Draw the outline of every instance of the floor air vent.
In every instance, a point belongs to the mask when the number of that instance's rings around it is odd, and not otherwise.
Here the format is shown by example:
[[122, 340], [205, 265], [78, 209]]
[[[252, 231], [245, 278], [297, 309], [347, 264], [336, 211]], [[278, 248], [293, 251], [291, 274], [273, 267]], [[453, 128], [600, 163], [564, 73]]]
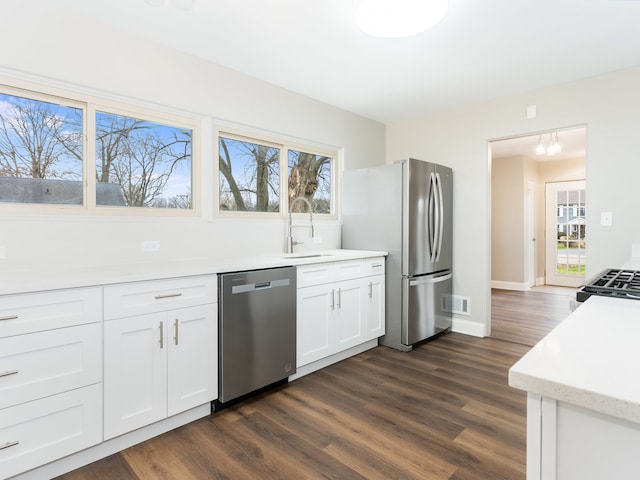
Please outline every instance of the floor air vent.
[[470, 315], [470, 298], [457, 295], [443, 295], [442, 300], [442, 310], [455, 314]]

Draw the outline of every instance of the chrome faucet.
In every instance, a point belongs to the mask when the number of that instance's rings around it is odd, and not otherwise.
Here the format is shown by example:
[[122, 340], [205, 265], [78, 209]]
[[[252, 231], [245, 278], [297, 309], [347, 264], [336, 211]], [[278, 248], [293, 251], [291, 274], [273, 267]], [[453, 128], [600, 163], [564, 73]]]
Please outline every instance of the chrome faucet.
[[293, 241], [292, 234], [292, 211], [295, 204], [299, 201], [303, 201], [307, 206], [309, 211], [310, 219], [310, 226], [309, 224], [312, 239], [314, 236], [314, 231], [312, 215], [312, 206], [308, 199], [304, 197], [299, 196], [294, 199], [291, 203], [289, 207], [289, 213], [287, 234], [286, 241], [286, 253], [293, 253], [293, 246], [304, 243], [305, 242], [297, 242]]

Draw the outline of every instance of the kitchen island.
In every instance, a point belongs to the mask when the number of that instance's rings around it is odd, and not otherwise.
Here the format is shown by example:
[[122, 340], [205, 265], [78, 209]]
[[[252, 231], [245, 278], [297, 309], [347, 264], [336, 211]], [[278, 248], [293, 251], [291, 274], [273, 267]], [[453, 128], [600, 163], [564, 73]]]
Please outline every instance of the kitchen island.
[[640, 478], [640, 304], [638, 300], [591, 297], [514, 365], [509, 372], [509, 385], [528, 392], [527, 407], [527, 480], [581, 480], [614, 478], [618, 480]]

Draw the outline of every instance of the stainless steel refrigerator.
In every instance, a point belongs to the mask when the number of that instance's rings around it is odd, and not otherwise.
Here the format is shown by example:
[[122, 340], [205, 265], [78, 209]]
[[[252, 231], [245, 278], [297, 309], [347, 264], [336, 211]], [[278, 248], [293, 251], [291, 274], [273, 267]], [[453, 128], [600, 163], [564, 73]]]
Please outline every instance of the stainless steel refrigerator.
[[379, 343], [408, 352], [413, 345], [451, 327], [452, 315], [449, 308], [452, 284], [452, 170], [444, 166], [415, 159], [410, 159], [379, 167], [345, 171], [343, 178], [343, 211], [342, 248], [381, 250], [388, 251], [386, 270], [386, 332]]

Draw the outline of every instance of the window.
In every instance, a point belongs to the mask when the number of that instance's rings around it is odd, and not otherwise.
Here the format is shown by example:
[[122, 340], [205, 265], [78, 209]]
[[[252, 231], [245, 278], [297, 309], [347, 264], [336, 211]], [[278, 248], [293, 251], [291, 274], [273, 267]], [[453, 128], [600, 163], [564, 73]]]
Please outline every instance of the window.
[[[314, 213], [331, 214], [331, 184], [332, 174], [331, 170], [333, 159], [329, 156], [303, 152], [294, 150], [288, 150], [288, 202], [290, 206], [296, 197], [304, 197], [310, 200]], [[294, 206], [294, 211], [306, 212], [308, 208], [304, 202], [297, 202]]]
[[232, 211], [278, 212], [280, 205], [279, 197], [280, 187], [280, 148], [250, 141], [219, 136], [219, 176], [220, 210]]
[[[268, 212], [284, 214], [288, 213], [289, 206], [293, 204], [293, 212], [308, 213], [306, 202], [293, 202], [297, 197], [302, 197], [309, 201], [315, 214], [333, 215], [335, 208], [334, 201], [336, 152], [322, 152], [312, 148], [301, 148], [267, 139], [250, 138], [225, 132], [218, 135], [219, 173], [219, 208], [221, 212]], [[286, 156], [287, 162], [281, 161]]]
[[[192, 151], [196, 120], [110, 102], [99, 108], [92, 102], [99, 101], [89, 97], [84, 101], [71, 94], [75, 100], [5, 87], [0, 89], [0, 203], [15, 205], [20, 204], [58, 205], [69, 212], [86, 210], [121, 213], [127, 210], [134, 212], [195, 211], [193, 194], [194, 162]], [[127, 112], [134, 112], [133, 116], [121, 114], [125, 107]], [[107, 210], [106, 207], [127, 207]]]
[[29, 98], [0, 93], [0, 202], [43, 204], [83, 204], [83, 109], [75, 106]]
[[168, 208], [191, 208], [191, 143], [192, 131], [124, 116], [102, 112], [96, 112], [96, 204], [137, 207]]

